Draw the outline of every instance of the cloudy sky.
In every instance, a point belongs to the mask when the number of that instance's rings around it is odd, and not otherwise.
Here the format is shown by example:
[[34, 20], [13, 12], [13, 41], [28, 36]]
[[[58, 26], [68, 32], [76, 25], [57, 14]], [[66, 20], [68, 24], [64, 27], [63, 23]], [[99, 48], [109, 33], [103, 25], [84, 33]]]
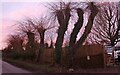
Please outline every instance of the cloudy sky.
[[16, 28], [16, 26], [14, 25], [16, 21], [18, 21], [28, 16], [30, 17], [35, 16], [39, 16], [46, 12], [47, 10], [43, 4], [45, 3], [42, 2], [2, 2], [2, 6], [0, 7], [2, 7], [1, 12], [2, 10], [2, 18], [0, 18], [1, 22], [2, 20], [0, 27], [0, 49], [6, 45], [6, 44], [5, 42], [9, 34], [15, 33], [14, 32], [14, 31]]
[[[16, 28], [14, 24], [15, 24], [15, 22], [28, 16], [30, 17], [35, 16], [39, 16], [46, 12], [47, 10], [47, 8], [45, 8], [44, 3], [46, 2], [61, 1], [59, 0], [11, 0], [13, 1], [9, 0], [1, 0], [0, 5], [0, 49], [6, 46], [6, 43], [5, 43], [8, 36], [8, 35], [13, 33]], [[77, 1], [93, 1], [95, 0], [74, 0]], [[117, 0], [108, 0], [111, 1], [119, 1]], [[107, 1], [105, 0], [101, 0], [102, 1]], [[100, 0], [96, 0], [96, 1], [100, 1]], [[61, 0], [63, 1], [65, 0]]]

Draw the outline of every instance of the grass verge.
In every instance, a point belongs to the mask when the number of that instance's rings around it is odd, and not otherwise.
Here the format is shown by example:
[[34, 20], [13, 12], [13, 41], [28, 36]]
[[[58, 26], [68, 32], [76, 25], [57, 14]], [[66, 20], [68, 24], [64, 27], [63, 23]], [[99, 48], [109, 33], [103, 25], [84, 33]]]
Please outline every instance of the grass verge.
[[3, 61], [5, 61], [11, 64], [24, 69], [28, 70], [32, 72], [39, 73], [51, 73], [55, 72], [56, 68], [51, 66], [48, 64], [38, 64], [31, 62], [27, 62], [22, 60], [18, 60], [10, 59], [11, 58], [7, 59], [9, 58], [4, 58]]

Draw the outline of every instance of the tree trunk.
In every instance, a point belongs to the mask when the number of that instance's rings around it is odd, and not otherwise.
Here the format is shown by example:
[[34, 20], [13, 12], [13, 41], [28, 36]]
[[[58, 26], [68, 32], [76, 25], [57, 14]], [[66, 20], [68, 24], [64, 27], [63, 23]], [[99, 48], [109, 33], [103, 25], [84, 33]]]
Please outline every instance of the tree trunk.
[[36, 61], [36, 62], [40, 62], [42, 54], [43, 54], [44, 50], [44, 37], [45, 31], [41, 32], [39, 32], [40, 37], [41, 41], [40, 42], [40, 46], [38, 54]]
[[63, 13], [63, 10], [59, 11], [58, 10], [57, 16], [58, 22], [60, 26], [59, 27], [58, 31], [58, 35], [55, 45], [55, 61], [57, 64], [61, 64], [61, 54], [63, 41], [65, 32], [67, 29], [70, 17], [70, 9], [65, 9]]
[[72, 49], [71, 47], [69, 51], [73, 52], [70, 54], [72, 55], [70, 59], [72, 59], [68, 62], [70, 62], [70, 66], [68, 67], [73, 67], [73, 63], [75, 58], [75, 54], [77, 49], [82, 46], [83, 43], [87, 37], [90, 32], [93, 25], [93, 23], [94, 19], [98, 12], [98, 10], [96, 6], [94, 5], [92, 5], [91, 9], [90, 7], [91, 13], [89, 17], [88, 22], [85, 28], [85, 30], [83, 34], [79, 40], [78, 40], [76, 44], [72, 46]]
[[68, 59], [69, 57], [69, 62], [70, 62], [69, 66], [72, 66], [73, 60], [72, 62], [73, 58], [73, 52], [72, 48], [74, 45], [76, 41], [77, 35], [79, 32], [79, 31], [81, 28], [83, 24], [83, 19], [84, 21], [83, 16], [84, 13], [82, 9], [78, 8], [77, 11], [78, 17], [79, 17], [77, 22], [75, 23], [73, 31], [71, 34], [69, 45], [69, 52], [68, 57], [69, 55]]
[[33, 60], [35, 56], [34, 43], [34, 33], [30, 32], [27, 32], [28, 38], [28, 49], [31, 55], [30, 59], [31, 58]]

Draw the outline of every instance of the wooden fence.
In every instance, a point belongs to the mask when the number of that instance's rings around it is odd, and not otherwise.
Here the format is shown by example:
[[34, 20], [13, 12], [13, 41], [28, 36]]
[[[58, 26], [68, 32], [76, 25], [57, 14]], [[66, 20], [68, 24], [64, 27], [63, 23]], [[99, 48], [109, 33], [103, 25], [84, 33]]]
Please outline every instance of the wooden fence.
[[[75, 55], [75, 58], [74, 65], [77, 69], [77, 67], [86, 68], [93, 68], [104, 67], [105, 65], [105, 60], [104, 56], [105, 58], [104, 47], [101, 45], [95, 44], [93, 45], [85, 45], [78, 49]], [[54, 49], [46, 49], [44, 52], [43, 56], [42, 57], [42, 62], [44, 63], [48, 63], [52, 64], [54, 61]], [[61, 60], [63, 65], [69, 64], [67, 62], [67, 51], [69, 51], [65, 48], [63, 48], [62, 53], [62, 60]]]

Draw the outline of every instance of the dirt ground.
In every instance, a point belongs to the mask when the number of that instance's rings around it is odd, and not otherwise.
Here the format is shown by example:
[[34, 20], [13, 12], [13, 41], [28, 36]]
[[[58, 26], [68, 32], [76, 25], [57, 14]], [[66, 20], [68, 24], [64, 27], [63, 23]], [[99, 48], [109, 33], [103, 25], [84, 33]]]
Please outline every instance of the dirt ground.
[[95, 68], [85, 69], [81, 69], [74, 71], [77, 73], [119, 73], [120, 75], [120, 65], [113, 65], [108, 67], [102, 68]]

